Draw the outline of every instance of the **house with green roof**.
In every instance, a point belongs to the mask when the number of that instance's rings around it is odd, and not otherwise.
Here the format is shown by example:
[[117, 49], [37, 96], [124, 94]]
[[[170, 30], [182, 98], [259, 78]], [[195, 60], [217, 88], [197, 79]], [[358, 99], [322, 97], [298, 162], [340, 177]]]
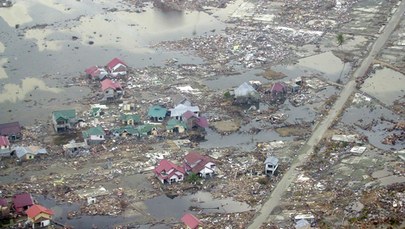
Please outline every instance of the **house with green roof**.
[[102, 127], [100, 126], [96, 126], [98, 127], [93, 127], [88, 129], [88, 130], [82, 132], [82, 135], [85, 142], [89, 145], [93, 144], [97, 144], [102, 143], [105, 139], [105, 133]]
[[154, 125], [148, 124], [144, 124], [146, 125], [141, 125], [136, 128], [138, 132], [140, 138], [141, 137], [149, 135], [153, 135], [157, 133], [157, 127]]
[[148, 111], [148, 116], [150, 120], [157, 122], [162, 122], [165, 118], [167, 114], [167, 109], [163, 107], [158, 105], [153, 105], [155, 106], [150, 107]]
[[134, 126], [128, 125], [129, 126], [120, 127], [116, 127], [111, 130], [112, 133], [116, 136], [125, 136], [130, 135], [135, 136], [139, 136], [138, 128], [137, 130]]
[[139, 124], [141, 120], [139, 115], [135, 114], [121, 114], [121, 117], [120, 118], [123, 124], [128, 125], [132, 125]]
[[53, 111], [52, 114], [52, 121], [54, 128], [57, 133], [61, 133], [66, 132], [71, 129], [72, 129], [77, 120], [76, 115], [76, 111], [73, 109], [68, 109], [70, 110], [65, 110]]
[[183, 122], [179, 120], [175, 119], [170, 119], [167, 123], [166, 128], [167, 132], [172, 133], [184, 133], [186, 131], [187, 127], [187, 125]]

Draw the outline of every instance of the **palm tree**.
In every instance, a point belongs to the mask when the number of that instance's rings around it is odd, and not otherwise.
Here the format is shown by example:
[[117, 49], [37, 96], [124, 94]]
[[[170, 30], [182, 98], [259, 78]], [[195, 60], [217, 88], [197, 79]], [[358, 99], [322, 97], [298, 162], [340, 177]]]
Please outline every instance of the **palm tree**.
[[345, 39], [342, 33], [338, 33], [340, 34], [337, 34], [336, 39], [338, 46], [341, 47], [345, 41]]
[[[342, 33], [339, 33], [338, 35], [337, 33], [336, 40], [338, 47], [342, 48], [342, 46], [345, 41], [345, 39]], [[343, 66], [339, 76], [339, 80], [338, 78], [337, 83], [341, 83], [341, 78], [343, 71], [345, 67], [345, 61], [343, 58]]]

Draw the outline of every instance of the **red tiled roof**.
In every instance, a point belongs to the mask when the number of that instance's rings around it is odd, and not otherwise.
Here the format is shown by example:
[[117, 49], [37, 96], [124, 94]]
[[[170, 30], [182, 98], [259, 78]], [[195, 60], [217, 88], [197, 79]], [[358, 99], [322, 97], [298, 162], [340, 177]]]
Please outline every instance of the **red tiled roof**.
[[[197, 174], [198, 173], [202, 170], [203, 170], [206, 165], [210, 162], [214, 162], [213, 161], [210, 157], [198, 154], [199, 153], [194, 152], [190, 152], [190, 153], [186, 155], [184, 159], [185, 161], [185, 163], [184, 164], [187, 169], [192, 171], [192, 172]], [[199, 161], [198, 164], [193, 167], [190, 166], [193, 165], [198, 161]]]
[[[154, 170], [155, 174], [159, 176], [164, 179], [166, 178], [170, 178], [172, 176], [177, 172], [181, 172], [183, 174], [185, 173], [184, 169], [180, 166], [176, 165], [170, 161], [165, 159], [164, 159], [160, 161], [158, 165]], [[164, 172], [169, 172], [169, 171], [173, 169], [173, 170], [171, 173], [164, 176], [162, 176], [161, 172], [166, 171]]]
[[34, 204], [33, 201], [31, 194], [27, 193], [22, 193], [24, 194], [17, 194], [13, 196], [13, 203], [15, 208], [21, 208], [26, 206], [30, 206]]
[[193, 215], [189, 213], [185, 213], [181, 219], [182, 222], [187, 226], [192, 229], [196, 229], [200, 224], [201, 223], [200, 220]]
[[283, 92], [285, 89], [285, 85], [279, 82], [276, 83], [272, 86], [271, 91], [278, 92]]
[[8, 207], [8, 203], [7, 199], [3, 198], [0, 198], [0, 206], [6, 207], [7, 205]]
[[190, 111], [185, 111], [187, 112], [183, 113], [182, 117], [186, 119], [188, 119], [195, 116], [195, 114], [194, 113]]
[[199, 117], [196, 122], [197, 125], [201, 127], [206, 128], [209, 126], [208, 121], [205, 117]]
[[120, 83], [112, 81], [113, 80], [107, 79], [103, 79], [105, 80], [101, 81], [101, 87], [102, 91], [104, 91], [109, 88], [111, 88], [115, 90], [119, 89], [123, 89], [122, 88], [120, 84]]
[[32, 205], [26, 212], [27, 216], [32, 219], [33, 218], [35, 218], [38, 214], [43, 213], [50, 215], [53, 215], [54, 213], [53, 211], [40, 205]]
[[119, 64], [123, 64], [123, 65], [127, 66], [123, 61], [117, 58], [112, 59], [107, 65], [107, 68], [111, 71], [115, 66]]
[[0, 146], [9, 146], [10, 144], [8, 138], [4, 136], [0, 136]]
[[21, 132], [21, 127], [19, 123], [20, 122], [12, 122], [10, 123], [6, 123], [0, 124], [0, 135], [6, 136], [12, 134], [16, 134]]
[[85, 68], [85, 73], [91, 75], [96, 71], [98, 70], [98, 67], [96, 66], [92, 66], [90, 67], [86, 69]]

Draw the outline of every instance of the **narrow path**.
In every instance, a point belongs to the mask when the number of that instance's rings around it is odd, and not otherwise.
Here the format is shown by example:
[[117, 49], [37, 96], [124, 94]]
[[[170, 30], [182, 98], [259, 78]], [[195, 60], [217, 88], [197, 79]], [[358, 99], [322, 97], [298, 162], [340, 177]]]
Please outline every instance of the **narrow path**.
[[387, 41], [389, 37], [396, 27], [405, 11], [405, 1], [401, 1], [400, 4], [383, 31], [374, 43], [367, 57], [363, 61], [362, 63], [353, 74], [350, 81], [345, 85], [338, 98], [326, 117], [318, 124], [312, 135], [305, 145], [301, 149], [298, 157], [293, 163], [271, 194], [269, 198], [262, 206], [254, 220], [248, 228], [251, 229], [258, 229], [263, 223], [267, 222], [271, 213], [275, 207], [279, 205], [281, 198], [289, 186], [297, 175], [296, 168], [302, 165], [306, 162], [309, 155], [313, 152], [313, 148], [322, 138], [324, 134], [341, 112], [345, 104], [355, 89], [356, 84], [355, 80], [357, 77], [365, 75], [368, 68], [378, 53]]

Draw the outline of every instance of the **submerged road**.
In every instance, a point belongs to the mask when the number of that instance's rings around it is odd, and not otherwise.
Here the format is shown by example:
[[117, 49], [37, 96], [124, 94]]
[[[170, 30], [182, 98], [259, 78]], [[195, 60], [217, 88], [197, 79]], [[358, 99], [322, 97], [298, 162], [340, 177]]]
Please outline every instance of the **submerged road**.
[[401, 1], [396, 11], [393, 15], [380, 35], [375, 41], [367, 56], [353, 74], [349, 82], [345, 85], [338, 98], [326, 117], [318, 124], [313, 133], [305, 145], [300, 150], [298, 158], [296, 158], [289, 169], [284, 175], [271, 194], [269, 198], [262, 206], [254, 220], [248, 228], [251, 229], [258, 229], [262, 224], [267, 222], [273, 209], [280, 204], [281, 198], [289, 186], [297, 175], [296, 168], [302, 165], [307, 161], [308, 157], [313, 151], [313, 147], [317, 145], [333, 122], [341, 112], [345, 104], [355, 89], [356, 84], [355, 79], [366, 74], [367, 70], [378, 53], [385, 44], [399, 22], [405, 11], [405, 1]]

